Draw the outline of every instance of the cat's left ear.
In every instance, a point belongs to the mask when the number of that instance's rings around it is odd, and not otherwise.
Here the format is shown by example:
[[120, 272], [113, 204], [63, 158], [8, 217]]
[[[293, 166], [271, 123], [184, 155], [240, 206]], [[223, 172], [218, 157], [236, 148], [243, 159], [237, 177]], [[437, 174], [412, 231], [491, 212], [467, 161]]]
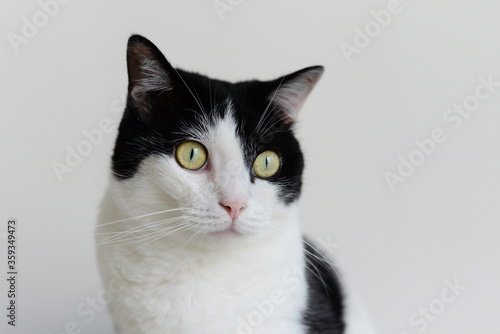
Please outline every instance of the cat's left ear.
[[293, 123], [296, 119], [299, 111], [302, 107], [306, 99], [323, 74], [324, 70], [323, 66], [312, 66], [287, 75], [279, 79], [272, 81], [270, 85], [274, 86], [267, 98], [272, 106], [277, 107], [284, 112], [287, 123]]

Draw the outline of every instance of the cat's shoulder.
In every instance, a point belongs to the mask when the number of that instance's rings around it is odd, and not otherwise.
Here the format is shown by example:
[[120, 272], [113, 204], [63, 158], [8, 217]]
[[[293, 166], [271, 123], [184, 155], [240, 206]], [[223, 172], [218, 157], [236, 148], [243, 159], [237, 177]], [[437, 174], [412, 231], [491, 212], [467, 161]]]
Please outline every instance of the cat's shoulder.
[[330, 258], [327, 252], [318, 248], [308, 238], [303, 238], [306, 276], [308, 288], [308, 295], [307, 308], [304, 314], [304, 323], [307, 327], [309, 334], [377, 334], [362, 299], [353, 285], [350, 279], [346, 279], [345, 272], [339, 273], [339, 270]]
[[343, 294], [338, 275], [333, 263], [329, 258], [324, 251], [320, 251], [311, 241], [304, 237], [303, 240], [305, 263], [306, 277], [308, 288], [308, 295], [307, 308], [304, 314], [304, 322], [308, 329], [308, 333], [314, 333], [318, 334], [325, 333], [344, 333], [344, 321], [343, 317], [344, 313]]

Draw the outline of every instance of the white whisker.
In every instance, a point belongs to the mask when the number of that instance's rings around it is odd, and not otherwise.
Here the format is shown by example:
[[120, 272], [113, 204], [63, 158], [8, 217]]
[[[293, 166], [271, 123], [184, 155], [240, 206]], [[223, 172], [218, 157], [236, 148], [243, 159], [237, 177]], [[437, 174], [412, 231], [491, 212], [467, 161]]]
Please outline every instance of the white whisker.
[[[160, 234], [165, 236], [169, 234], [175, 230], [180, 227], [189, 226], [183, 221], [177, 224], [167, 227], [169, 228], [154, 230], [156, 231], [151, 231], [145, 234], [138, 235], [130, 237], [125, 239], [113, 240], [109, 246], [117, 247], [119, 246], [123, 246], [135, 243], [138, 243], [150, 240], [156, 238]], [[102, 243], [97, 246], [104, 246], [110, 243]], [[120, 243], [114, 243], [118, 241]]]
[[285, 77], [284, 76], [282, 77], [277, 89], [274, 91], [273, 95], [265, 109], [255, 129], [256, 134], [257, 133], [260, 132], [261, 122], [268, 116], [266, 116], [273, 101], [276, 96], [276, 95], [282, 84]]
[[107, 232], [102, 234], [111, 234], [113, 235], [101, 241], [101, 243], [105, 243], [112, 242], [131, 235], [135, 234], [139, 234], [140, 232], [153, 229], [154, 230], [158, 230], [158, 227], [172, 222], [179, 219], [183, 219], [183, 215], [178, 217], [174, 217], [166, 219], [156, 221], [142, 225], [136, 226], [132, 228], [123, 231]]
[[114, 221], [101, 224], [97, 225], [97, 228], [108, 225], [127, 221], [150, 216], [163, 213], [177, 211], [184, 210], [187, 208], [173, 208], [175, 209], [171, 209], [160, 211], [158, 211], [150, 213], [132, 217], [127, 218]]

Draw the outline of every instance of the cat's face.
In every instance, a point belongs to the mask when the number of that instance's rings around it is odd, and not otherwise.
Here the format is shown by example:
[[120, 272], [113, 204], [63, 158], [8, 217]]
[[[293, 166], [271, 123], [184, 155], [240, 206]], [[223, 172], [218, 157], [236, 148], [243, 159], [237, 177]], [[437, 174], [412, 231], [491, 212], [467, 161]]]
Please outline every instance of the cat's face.
[[129, 93], [127, 107], [121, 123], [113, 157], [113, 173], [123, 186], [123, 202], [129, 204], [131, 216], [178, 208], [166, 215], [171, 219], [164, 224], [172, 230], [179, 229], [177, 234], [194, 241], [198, 236], [206, 242], [252, 237], [261, 238], [268, 234], [278, 233], [288, 219], [301, 191], [303, 165], [303, 156], [293, 131], [296, 113], [324, 70], [320, 67], [308, 68], [273, 81], [248, 81], [234, 84], [211, 79], [201, 75], [174, 69], [152, 43], [140, 36], [134, 36], [129, 40], [128, 53]]

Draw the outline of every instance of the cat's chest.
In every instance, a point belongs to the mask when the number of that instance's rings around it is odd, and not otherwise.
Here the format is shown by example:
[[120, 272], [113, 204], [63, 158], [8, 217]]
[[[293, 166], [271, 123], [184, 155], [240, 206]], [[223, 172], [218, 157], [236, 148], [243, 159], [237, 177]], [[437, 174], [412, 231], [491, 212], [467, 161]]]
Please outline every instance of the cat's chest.
[[305, 307], [307, 292], [301, 257], [293, 256], [274, 258], [265, 251], [254, 253], [252, 257], [227, 256], [226, 261], [208, 261], [200, 258], [190, 261], [180, 258], [163, 259], [164, 264], [135, 277], [140, 284], [132, 284], [131, 296], [140, 296], [139, 304], [143, 303], [144, 309], [155, 326], [172, 329], [168, 333], [304, 333], [301, 323], [303, 311]]

